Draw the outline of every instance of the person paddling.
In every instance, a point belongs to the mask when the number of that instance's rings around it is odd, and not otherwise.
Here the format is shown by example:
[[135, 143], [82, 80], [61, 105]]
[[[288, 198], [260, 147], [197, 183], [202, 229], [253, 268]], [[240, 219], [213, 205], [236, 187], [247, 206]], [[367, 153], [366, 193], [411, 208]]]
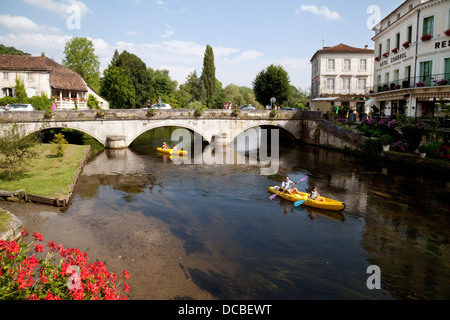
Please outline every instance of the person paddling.
[[280, 190], [281, 191], [288, 193], [291, 195], [295, 194], [293, 193], [299, 194], [301, 194], [300, 193], [297, 188], [293, 188], [295, 184], [291, 181], [289, 176], [286, 176], [284, 181], [283, 181], [281, 185]]
[[314, 186], [313, 186], [310, 191], [311, 191], [311, 192], [308, 198], [312, 199], [313, 200], [319, 201], [323, 201], [324, 203], [325, 199], [321, 197], [319, 196], [321, 195], [319, 195], [316, 187]]

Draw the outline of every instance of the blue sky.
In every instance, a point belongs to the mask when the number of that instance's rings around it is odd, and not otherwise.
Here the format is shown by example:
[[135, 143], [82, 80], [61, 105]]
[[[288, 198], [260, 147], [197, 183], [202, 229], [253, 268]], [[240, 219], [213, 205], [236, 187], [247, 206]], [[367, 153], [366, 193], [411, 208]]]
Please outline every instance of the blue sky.
[[367, 1], [333, 0], [310, 1], [306, 0], [144, 0], [0, 0], [0, 43], [37, 55], [43, 53], [61, 63], [65, 43], [75, 36], [87, 37], [93, 41], [103, 69], [109, 64], [115, 49], [129, 51], [140, 57], [151, 68], [169, 70], [170, 76], [180, 84], [184, 83], [188, 74], [196, 69], [200, 75], [206, 45], [212, 45], [215, 54], [216, 76], [224, 87], [231, 83], [251, 87], [256, 74], [271, 64], [282, 65], [289, 73], [292, 85], [303, 88], [310, 87], [310, 58], [323, 46], [332, 46], [342, 43], [356, 47], [373, 46], [371, 39], [373, 32], [366, 24], [372, 14], [366, 10], [375, 4], [381, 11], [382, 18], [399, 6], [404, 0], [371, 0]]

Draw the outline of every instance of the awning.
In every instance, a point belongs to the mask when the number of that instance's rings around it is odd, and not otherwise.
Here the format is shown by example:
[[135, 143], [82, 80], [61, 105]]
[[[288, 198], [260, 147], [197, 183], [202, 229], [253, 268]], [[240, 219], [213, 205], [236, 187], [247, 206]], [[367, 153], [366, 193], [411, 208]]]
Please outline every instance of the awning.
[[335, 101], [339, 99], [338, 97], [328, 97], [324, 98], [317, 98], [310, 100], [313, 102], [328, 101]]
[[371, 107], [376, 105], [376, 102], [377, 100], [373, 98], [368, 100], [365, 103], [365, 107]]

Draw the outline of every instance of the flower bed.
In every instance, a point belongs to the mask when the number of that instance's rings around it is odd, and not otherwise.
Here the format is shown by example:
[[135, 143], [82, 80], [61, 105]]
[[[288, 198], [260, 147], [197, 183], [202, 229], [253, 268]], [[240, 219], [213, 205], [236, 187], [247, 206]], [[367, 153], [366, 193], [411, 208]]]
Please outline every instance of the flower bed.
[[[129, 292], [129, 286], [127, 282], [129, 275], [127, 271], [123, 270], [122, 279], [118, 281], [117, 274], [108, 272], [104, 263], [100, 262], [89, 263], [88, 254], [76, 248], [67, 249], [61, 244], [57, 245], [53, 240], [43, 245], [43, 236], [38, 233], [32, 233], [33, 241], [27, 244], [23, 242], [29, 235], [27, 231], [23, 230], [19, 241], [6, 241], [0, 240], [0, 300], [126, 300], [124, 294]], [[45, 258], [37, 258], [42, 255]], [[59, 264], [54, 263], [59, 260]]]

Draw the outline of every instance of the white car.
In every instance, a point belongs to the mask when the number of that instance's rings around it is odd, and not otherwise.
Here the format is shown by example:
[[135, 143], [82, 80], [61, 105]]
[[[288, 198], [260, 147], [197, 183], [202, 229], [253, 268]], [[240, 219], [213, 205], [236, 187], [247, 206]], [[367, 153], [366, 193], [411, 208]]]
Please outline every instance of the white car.
[[165, 104], [163, 103], [159, 105], [157, 104], [152, 105], [151, 109], [167, 110], [172, 109], [172, 108], [169, 104]]
[[8, 111], [35, 111], [35, 108], [30, 104], [10, 104], [9, 106], [5, 107], [5, 110]]

